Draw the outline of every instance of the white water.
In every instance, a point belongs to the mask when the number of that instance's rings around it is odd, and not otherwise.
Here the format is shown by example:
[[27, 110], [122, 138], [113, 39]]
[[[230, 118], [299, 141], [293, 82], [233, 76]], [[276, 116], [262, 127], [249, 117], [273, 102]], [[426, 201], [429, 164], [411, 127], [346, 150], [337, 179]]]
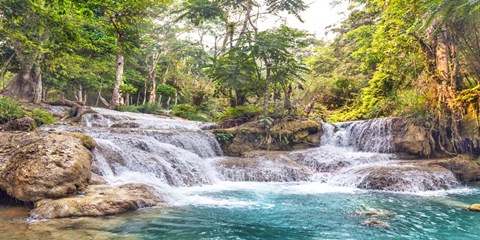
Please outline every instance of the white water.
[[[211, 191], [228, 191], [228, 189], [243, 189], [251, 191], [270, 191], [293, 194], [319, 194], [333, 192], [351, 193], [366, 191], [361, 189], [378, 189], [378, 182], [387, 181], [398, 184], [383, 189], [411, 193], [422, 194], [426, 191], [445, 193], [459, 184], [450, 172], [437, 172], [414, 168], [408, 171], [399, 171], [401, 163], [395, 159], [393, 142], [391, 119], [380, 119], [361, 122], [351, 122], [336, 124], [324, 124], [323, 128], [322, 145], [316, 148], [299, 151], [267, 154], [245, 159], [223, 157], [220, 147], [213, 134], [202, 129], [206, 124], [192, 121], [134, 113], [128, 113], [102, 109], [94, 109], [99, 113], [84, 115], [82, 126], [55, 126], [58, 130], [84, 132], [97, 140], [97, 147], [94, 151], [93, 172], [105, 179], [109, 184], [143, 183], [154, 187], [173, 204], [181, 205], [200, 204], [223, 206], [248, 206], [261, 203], [244, 202], [237, 199], [217, 199], [203, 196], [199, 193]], [[371, 172], [379, 169], [394, 173], [385, 177], [377, 177]]]

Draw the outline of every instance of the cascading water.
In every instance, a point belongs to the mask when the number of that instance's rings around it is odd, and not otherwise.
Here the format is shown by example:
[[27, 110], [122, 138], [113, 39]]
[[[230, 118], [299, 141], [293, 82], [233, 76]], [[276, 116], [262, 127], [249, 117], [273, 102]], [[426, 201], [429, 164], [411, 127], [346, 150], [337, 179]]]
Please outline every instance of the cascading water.
[[336, 124], [324, 124], [323, 129], [322, 144], [320, 148], [291, 154], [303, 155], [301, 158], [304, 163], [314, 167], [321, 172], [336, 172], [328, 176], [327, 183], [339, 186], [355, 187], [359, 188], [411, 192], [417, 192], [449, 189], [459, 185], [459, 183], [451, 172], [440, 169], [429, 169], [424, 167], [412, 166], [397, 160], [395, 155], [391, 154], [394, 150], [392, 130], [392, 119], [385, 118], [365, 121], [348, 122]]
[[97, 146], [94, 152], [94, 159], [91, 170], [110, 184], [141, 183], [153, 186], [161, 192], [171, 191], [173, 187], [177, 187], [210, 184], [218, 181], [207, 159], [222, 155], [220, 146], [211, 132], [201, 130], [203, 123], [164, 117], [160, 117], [144, 114], [119, 112], [105, 109], [95, 108], [96, 114], [83, 115], [82, 126], [56, 126], [60, 130], [80, 132], [90, 135], [96, 140]]
[[[251, 152], [244, 158], [224, 157], [213, 133], [201, 129], [206, 125], [197, 122], [133, 113], [124, 113], [101, 109], [95, 109], [99, 114], [84, 115], [82, 126], [57, 125], [55, 129], [87, 133], [97, 141], [92, 171], [111, 184], [142, 183], [154, 187], [158, 192], [174, 208], [148, 209], [127, 215], [132, 218], [114, 229], [109, 226], [108, 230], [116, 233], [129, 234], [147, 239], [370, 239], [373, 237], [399, 239], [438, 239], [430, 237], [433, 232], [441, 239], [448, 239], [452, 231], [466, 239], [475, 239], [479, 220], [473, 218], [463, 209], [470, 198], [479, 199], [477, 190], [470, 188], [459, 188], [449, 191], [431, 191], [453, 188], [459, 184], [450, 171], [397, 159], [393, 153], [392, 119], [388, 119], [332, 124], [324, 124], [321, 145], [315, 148], [290, 152]], [[368, 228], [365, 223], [374, 221], [392, 225], [387, 229]], [[360, 216], [357, 212], [372, 212], [378, 208], [384, 216]], [[363, 189], [386, 190], [409, 193], [398, 194], [387, 191], [372, 192]], [[452, 229], [453, 222], [460, 222], [461, 228]]]
[[[395, 159], [392, 132], [392, 119], [381, 119], [333, 124], [324, 124], [321, 146], [311, 149], [281, 153], [264, 153], [248, 158], [234, 158], [222, 157], [221, 148], [212, 133], [202, 130], [203, 123], [136, 113], [128, 113], [102, 109], [94, 109], [99, 114], [88, 114], [83, 117], [83, 126], [58, 126], [61, 130], [84, 132], [97, 140], [97, 147], [94, 151], [93, 172], [112, 184], [135, 182], [151, 185], [163, 191], [177, 187], [202, 186], [224, 181], [277, 182], [317, 182], [332, 186], [378, 189], [391, 190], [408, 192], [445, 189], [455, 187], [458, 183], [450, 172], [435, 172], [413, 168], [406, 171], [401, 171], [403, 166]], [[394, 176], [388, 172], [398, 173]]]

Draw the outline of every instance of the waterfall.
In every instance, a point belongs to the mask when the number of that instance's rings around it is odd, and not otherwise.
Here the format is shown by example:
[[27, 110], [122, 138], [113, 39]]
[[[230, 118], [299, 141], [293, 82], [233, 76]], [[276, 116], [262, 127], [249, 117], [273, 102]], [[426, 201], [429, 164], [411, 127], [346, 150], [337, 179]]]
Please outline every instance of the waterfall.
[[322, 145], [326, 145], [344, 147], [350, 147], [358, 151], [362, 151], [382, 153], [390, 153], [394, 151], [392, 128], [392, 123], [393, 119], [389, 118], [382, 119], [374, 119], [366, 121], [344, 122], [345, 123], [329, 124], [327, 123], [323, 125], [323, 129], [324, 133], [322, 137]]
[[[457, 186], [458, 182], [450, 171], [412, 166], [399, 161], [393, 153], [392, 118], [330, 124], [324, 124], [321, 145], [315, 148], [288, 152], [272, 152], [262, 153], [246, 158], [236, 158], [224, 157], [219, 144], [211, 132], [203, 130], [207, 124], [175, 118], [136, 113], [128, 113], [96, 108], [97, 113], [84, 115], [80, 126], [70, 125], [55, 125], [54, 129], [86, 133], [98, 141], [91, 170], [111, 184], [142, 183], [155, 187], [162, 193], [168, 192], [172, 195], [176, 194], [178, 187], [185, 187], [209, 185], [224, 181], [243, 182], [320, 182], [331, 187], [340, 186], [370, 189], [400, 191], [409, 192], [447, 189]], [[183, 197], [177, 196], [175, 202]]]

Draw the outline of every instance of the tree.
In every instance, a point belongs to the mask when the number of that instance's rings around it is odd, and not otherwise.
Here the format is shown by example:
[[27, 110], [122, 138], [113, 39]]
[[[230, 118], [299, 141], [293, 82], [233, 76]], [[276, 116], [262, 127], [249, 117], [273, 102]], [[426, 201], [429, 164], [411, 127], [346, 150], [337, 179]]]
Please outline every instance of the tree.
[[160, 8], [165, 6], [168, 1], [141, 0], [134, 0], [120, 1], [109, 0], [107, 1], [93, 1], [90, 3], [92, 8], [94, 9], [100, 20], [109, 26], [110, 32], [114, 34], [116, 38], [117, 51], [116, 56], [116, 65], [115, 82], [110, 107], [113, 108], [121, 104], [120, 87], [122, 85], [125, 61], [125, 52], [131, 48], [139, 39], [138, 28], [140, 23], [150, 18], [154, 17], [157, 12]]
[[15, 52], [15, 57], [19, 64], [19, 71], [2, 91], [2, 94], [9, 96], [39, 103], [42, 99], [42, 64], [47, 56], [53, 49], [60, 50], [68, 46], [77, 36], [74, 29], [73, 23], [78, 15], [75, 13], [76, 5], [69, 1], [24, 0], [1, 0], [0, 19], [0, 32], [5, 38], [9, 45], [12, 46]]

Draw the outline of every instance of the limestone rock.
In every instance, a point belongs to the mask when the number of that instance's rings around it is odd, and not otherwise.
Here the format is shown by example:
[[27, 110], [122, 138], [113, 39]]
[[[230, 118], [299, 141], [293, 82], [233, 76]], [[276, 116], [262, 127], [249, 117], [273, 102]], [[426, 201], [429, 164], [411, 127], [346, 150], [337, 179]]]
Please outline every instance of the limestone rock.
[[415, 156], [420, 157], [431, 157], [434, 153], [435, 145], [434, 141], [429, 133], [426, 128], [409, 123], [402, 119], [394, 119], [392, 129], [394, 145], [397, 152], [404, 153]]
[[443, 167], [451, 171], [459, 181], [466, 183], [480, 181], [480, 165], [474, 160], [467, 157], [462, 156], [458, 156], [453, 158], [436, 160], [425, 161], [426, 166], [431, 166], [438, 165]]
[[8, 123], [5, 123], [3, 127], [2, 127], [4, 131], [31, 131], [38, 127], [34, 119], [30, 117], [23, 117], [21, 118], [16, 119], [6, 122]]
[[480, 212], [480, 204], [474, 204], [470, 206], [469, 205], [468, 210], [473, 211], [475, 211]]
[[456, 186], [458, 182], [450, 171], [438, 165], [425, 166], [410, 164], [398, 164], [400, 165], [382, 166], [372, 166], [359, 169], [352, 174], [358, 175], [361, 181], [356, 186], [363, 189], [395, 191], [425, 191], [449, 189]]
[[42, 132], [6, 132], [0, 133], [0, 182], [0, 188], [4, 190], [11, 196], [22, 201], [29, 202], [33, 202], [47, 198], [59, 198], [74, 194], [84, 189], [88, 183], [91, 174], [90, 170], [92, 155], [79, 138], [75, 137], [70, 134], [58, 132]]
[[40, 201], [35, 204], [35, 208], [30, 212], [30, 216], [37, 219], [46, 219], [76, 217], [93, 217], [118, 214], [139, 209], [140, 208], [157, 206], [162, 204], [162, 200], [154, 194], [153, 188], [142, 184], [127, 184], [122, 186], [98, 185], [89, 186], [83, 195], [79, 195], [55, 200], [46, 199]]
[[293, 121], [289, 121], [281, 122], [275, 125], [268, 131], [260, 127], [254, 122], [250, 122], [231, 129], [215, 129], [213, 133], [228, 134], [233, 137], [230, 142], [221, 144], [225, 154], [229, 156], [240, 156], [247, 152], [258, 150], [280, 151], [304, 149], [314, 147], [320, 145], [321, 125], [319, 122], [304, 120], [295, 120]]
[[390, 227], [390, 225], [389, 223], [379, 219], [373, 218], [372, 218], [364, 221], [363, 224], [370, 227], [379, 228], [386, 228]]
[[393, 217], [395, 214], [387, 210], [375, 209], [371, 209], [369, 210], [357, 211], [354, 213], [358, 215], [369, 216], [374, 216], [389, 217]]
[[245, 181], [268, 182], [282, 182], [303, 181], [307, 181], [313, 173], [310, 169], [297, 163], [284, 154], [271, 152], [264, 155], [256, 156], [258, 152], [254, 152], [248, 155], [252, 156], [248, 158], [229, 157], [218, 160], [215, 165], [218, 172], [223, 180], [232, 181]]

